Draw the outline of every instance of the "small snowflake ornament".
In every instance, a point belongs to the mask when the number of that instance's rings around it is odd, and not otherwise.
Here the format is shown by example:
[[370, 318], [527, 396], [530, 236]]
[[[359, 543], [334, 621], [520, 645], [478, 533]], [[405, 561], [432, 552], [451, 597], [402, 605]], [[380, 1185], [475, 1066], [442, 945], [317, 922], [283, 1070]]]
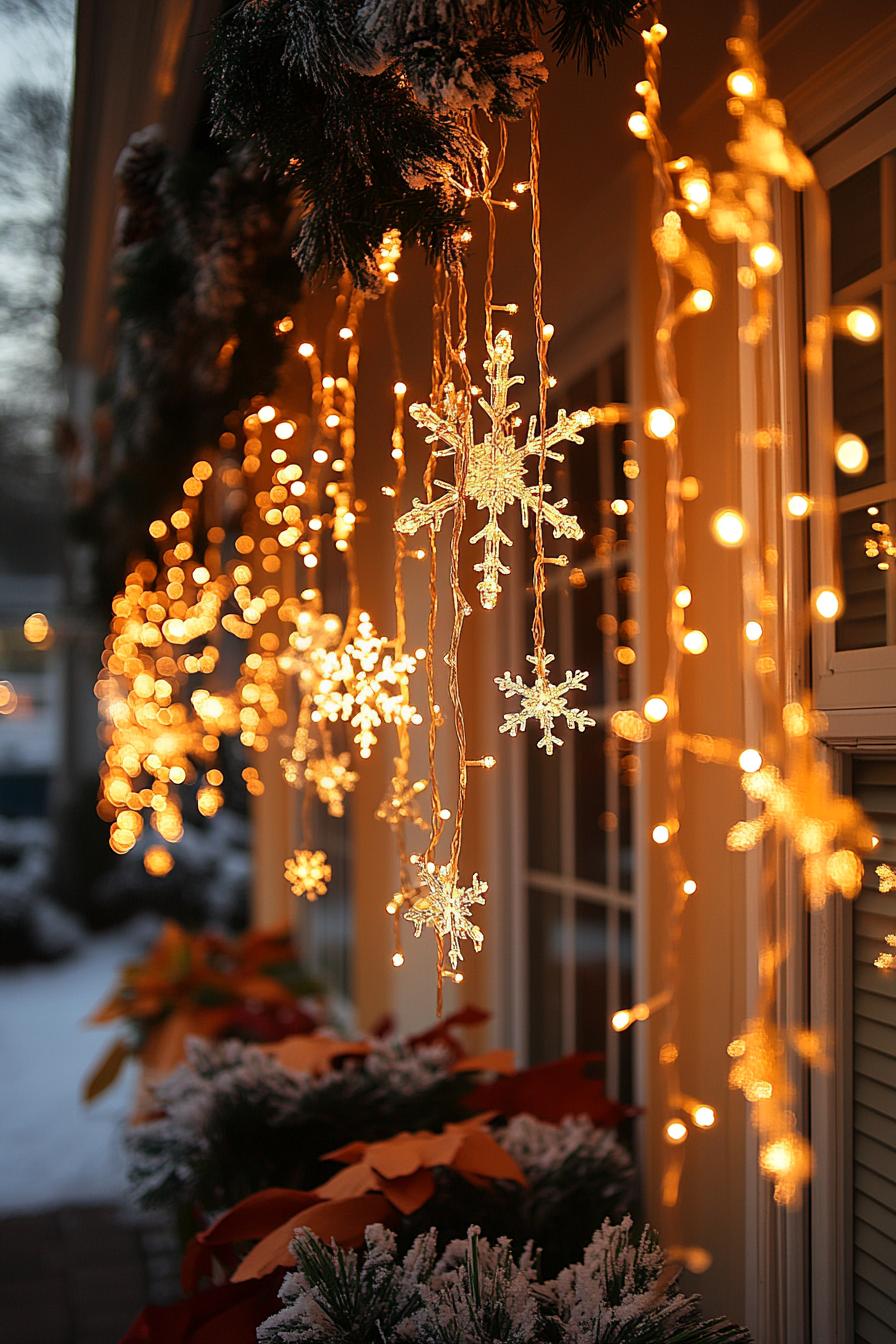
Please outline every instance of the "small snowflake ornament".
[[415, 937], [419, 937], [424, 927], [430, 927], [439, 935], [447, 946], [447, 954], [452, 970], [456, 971], [458, 964], [463, 958], [460, 944], [464, 939], [472, 942], [475, 951], [480, 951], [484, 940], [483, 932], [472, 918], [472, 908], [476, 905], [484, 905], [488, 884], [482, 881], [474, 873], [470, 887], [460, 887], [449, 865], [438, 865], [419, 857], [412, 856], [424, 888], [409, 909], [405, 911], [405, 916], [414, 926]]
[[[594, 423], [591, 411], [577, 411], [570, 415], [561, 409], [554, 425], [546, 429], [543, 438], [536, 428], [536, 416], [531, 416], [524, 442], [516, 444], [519, 403], [508, 401], [508, 390], [524, 381], [521, 376], [511, 376], [510, 369], [514, 358], [510, 333], [502, 329], [495, 338], [493, 352], [485, 366], [491, 396], [479, 398], [479, 405], [492, 423], [481, 442], [476, 442], [471, 406], [449, 384], [441, 413], [426, 403], [413, 403], [409, 411], [420, 427], [429, 431], [427, 442], [442, 442], [447, 446], [434, 452], [436, 457], [453, 456], [465, 449], [469, 458], [463, 496], [488, 516], [483, 528], [470, 538], [471, 544], [484, 542], [483, 558], [473, 568], [483, 576], [477, 586], [483, 608], [494, 609], [501, 591], [500, 577], [509, 573], [500, 549], [513, 543], [498, 521], [507, 509], [517, 504], [525, 528], [531, 515], [539, 515], [539, 487], [526, 481], [529, 458], [544, 456], [560, 462], [563, 455], [553, 450], [561, 442], [583, 443], [581, 431]], [[412, 508], [398, 519], [395, 525], [398, 532], [411, 534], [428, 525], [439, 529], [444, 517], [457, 507], [461, 495], [455, 483], [435, 480], [444, 493], [426, 503], [415, 497]], [[556, 538], [580, 539], [584, 534], [576, 518], [564, 512], [567, 500], [547, 501], [550, 484], [543, 484], [540, 513]]]
[[[588, 673], [583, 671], [567, 672], [563, 680], [556, 684], [552, 684], [547, 668], [554, 660], [554, 654], [544, 654], [542, 661], [542, 672], [537, 672], [533, 685], [527, 685], [518, 674], [512, 678], [508, 670], [503, 677], [495, 678], [495, 683], [507, 698], [520, 697], [520, 711], [506, 715], [499, 731], [509, 733], [514, 738], [519, 731], [525, 731], [529, 719], [538, 724], [543, 733], [537, 744], [550, 756], [554, 747], [562, 745], [562, 739], [554, 735], [554, 723], [562, 718], [568, 728], [584, 731], [586, 727], [595, 725], [595, 721], [585, 710], [570, 708], [566, 699], [572, 692], [585, 689]], [[539, 661], [537, 655], [531, 655], [526, 658], [537, 669]]]
[[327, 893], [327, 886], [332, 876], [332, 871], [324, 851], [296, 850], [293, 858], [286, 860], [284, 866], [284, 876], [296, 896], [305, 897], [310, 903]]

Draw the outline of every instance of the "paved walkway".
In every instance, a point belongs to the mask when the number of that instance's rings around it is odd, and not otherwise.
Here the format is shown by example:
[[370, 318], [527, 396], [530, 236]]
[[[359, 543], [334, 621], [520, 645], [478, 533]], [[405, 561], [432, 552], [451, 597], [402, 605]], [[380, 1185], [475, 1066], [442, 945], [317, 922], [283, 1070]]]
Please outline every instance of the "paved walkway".
[[145, 1302], [167, 1302], [178, 1296], [177, 1274], [178, 1250], [173, 1232], [160, 1221], [134, 1215], [111, 1206], [88, 1205], [0, 1218], [0, 1338], [7, 1344], [115, 1344]]

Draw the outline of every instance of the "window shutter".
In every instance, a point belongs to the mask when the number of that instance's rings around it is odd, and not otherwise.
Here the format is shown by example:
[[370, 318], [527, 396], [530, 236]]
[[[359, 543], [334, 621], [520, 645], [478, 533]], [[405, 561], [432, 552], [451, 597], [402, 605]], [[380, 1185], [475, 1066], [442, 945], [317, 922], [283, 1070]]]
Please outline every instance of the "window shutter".
[[896, 931], [896, 893], [881, 894], [875, 870], [879, 862], [896, 866], [896, 758], [856, 757], [853, 762], [853, 790], [881, 842], [867, 862], [863, 891], [853, 906], [853, 1207], [855, 1344], [896, 1344], [896, 970], [881, 970], [873, 962], [886, 947], [885, 935]]

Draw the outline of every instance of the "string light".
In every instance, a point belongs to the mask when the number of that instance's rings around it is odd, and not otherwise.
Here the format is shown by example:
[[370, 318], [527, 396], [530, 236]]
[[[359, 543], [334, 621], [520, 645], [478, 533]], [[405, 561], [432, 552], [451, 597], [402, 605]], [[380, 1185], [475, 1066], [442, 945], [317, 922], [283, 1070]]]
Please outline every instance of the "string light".
[[729, 548], [735, 548], [741, 546], [746, 539], [747, 531], [746, 522], [740, 513], [732, 509], [721, 509], [714, 514], [711, 521], [711, 529], [716, 540], [719, 544]]
[[854, 475], [861, 474], [867, 467], [869, 460], [869, 453], [866, 443], [858, 436], [852, 433], [839, 435], [835, 443], [835, 459], [838, 467], [846, 474]]

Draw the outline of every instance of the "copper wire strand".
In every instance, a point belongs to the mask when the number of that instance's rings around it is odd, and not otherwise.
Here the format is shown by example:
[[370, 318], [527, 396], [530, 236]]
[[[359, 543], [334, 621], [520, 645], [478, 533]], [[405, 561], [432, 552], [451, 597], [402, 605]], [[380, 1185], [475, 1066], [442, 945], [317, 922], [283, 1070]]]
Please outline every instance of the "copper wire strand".
[[539, 678], [546, 675], [544, 596], [546, 585], [543, 521], [545, 485], [548, 382], [547, 342], [543, 318], [543, 264], [541, 244], [541, 215], [539, 181], [540, 167], [539, 100], [534, 97], [530, 108], [530, 192], [532, 204], [531, 234], [534, 272], [533, 289], [533, 308], [538, 366], [539, 425], [540, 443], [538, 465], [538, 489], [534, 525], [535, 555], [533, 569], [534, 602], [532, 636], [535, 675]]
[[[682, 662], [681, 638], [684, 627], [684, 612], [673, 599], [686, 563], [681, 494], [683, 458], [677, 426], [665, 441], [665, 506], [666, 528], [665, 561], [667, 654], [663, 693], [669, 707], [664, 744], [664, 786], [665, 816], [680, 821], [683, 801], [679, 687]], [[663, 1043], [670, 1048], [662, 1055], [664, 1091], [667, 1115], [676, 1109], [680, 1095], [678, 994], [680, 986], [683, 921], [689, 898], [682, 888], [686, 875], [678, 829], [674, 830], [663, 850], [671, 918], [665, 945], [665, 989], [669, 996], [664, 1025]], [[653, 38], [645, 38], [645, 111], [651, 131], [647, 141], [653, 172], [652, 230], [661, 228], [666, 213], [675, 207], [675, 193], [668, 167], [669, 149], [661, 124], [660, 80], [662, 68], [659, 43]], [[674, 343], [671, 336], [655, 341], [655, 365], [661, 403], [677, 417], [681, 405]], [[656, 250], [660, 294], [655, 319], [656, 333], [667, 330], [675, 312], [674, 272], [670, 263]], [[666, 1153], [662, 1181], [663, 1204], [671, 1209], [677, 1205], [684, 1154], [672, 1148]]]

